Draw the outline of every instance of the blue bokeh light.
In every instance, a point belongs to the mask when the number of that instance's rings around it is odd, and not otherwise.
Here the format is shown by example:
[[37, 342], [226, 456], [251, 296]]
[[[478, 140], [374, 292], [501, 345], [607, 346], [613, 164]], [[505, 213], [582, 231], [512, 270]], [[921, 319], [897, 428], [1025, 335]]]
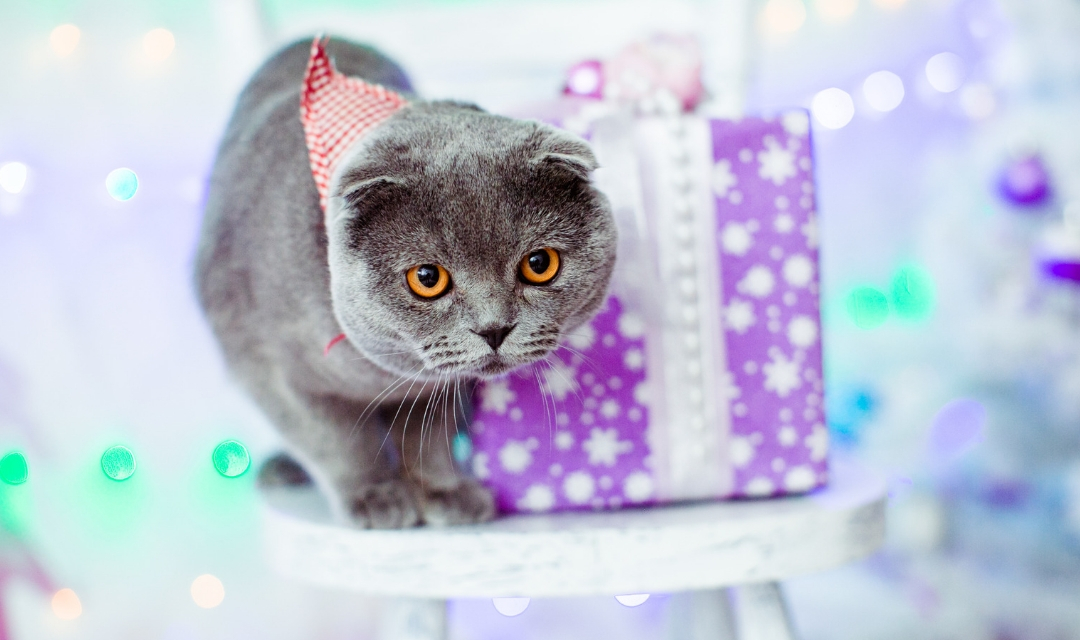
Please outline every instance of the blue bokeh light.
[[139, 183], [137, 174], [133, 170], [126, 168], [119, 168], [110, 172], [106, 179], [106, 188], [110, 196], [119, 201], [125, 201], [129, 200], [135, 196], [138, 189]]

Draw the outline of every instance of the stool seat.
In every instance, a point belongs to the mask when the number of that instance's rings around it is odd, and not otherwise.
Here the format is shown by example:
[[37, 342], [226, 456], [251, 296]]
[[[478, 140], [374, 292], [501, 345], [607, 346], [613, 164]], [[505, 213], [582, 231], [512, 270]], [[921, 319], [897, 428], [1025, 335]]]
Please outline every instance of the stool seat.
[[326, 501], [312, 488], [278, 488], [262, 490], [267, 548], [271, 564], [281, 573], [308, 582], [375, 595], [435, 599], [466, 597], [555, 597], [691, 591], [778, 581], [793, 576], [831, 568], [870, 555], [883, 541], [886, 488], [883, 479], [860, 465], [835, 463], [828, 487], [802, 496], [773, 499], [699, 503], [616, 511], [507, 516], [481, 525], [395, 530], [361, 530], [333, 524]]

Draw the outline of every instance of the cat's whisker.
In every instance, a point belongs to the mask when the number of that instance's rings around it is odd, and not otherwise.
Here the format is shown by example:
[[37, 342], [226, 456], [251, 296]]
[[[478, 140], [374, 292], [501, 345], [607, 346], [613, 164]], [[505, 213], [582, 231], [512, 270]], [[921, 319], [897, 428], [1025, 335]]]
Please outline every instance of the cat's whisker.
[[548, 412], [547, 396], [537, 368], [533, 368], [532, 370], [534, 377], [537, 382], [545, 412], [546, 423], [549, 434], [549, 450], [553, 449], [553, 427], [550, 415]]
[[542, 362], [547, 364], [549, 368], [557, 374], [567, 383], [567, 387], [573, 392], [580, 402], [584, 403], [584, 397], [582, 396], [580, 388], [574, 380], [567, 379], [560, 367], [556, 367], [551, 361], [550, 358], [554, 357], [553, 352], [546, 357], [537, 361], [538, 362]]
[[[409, 373], [401, 375], [393, 382], [388, 385], [373, 399], [367, 404], [347, 435], [346, 442], [351, 444], [356, 431], [370, 409], [374, 406], [383, 398], [387, 396], [402, 385], [409, 374]], [[421, 364], [420, 371], [424, 368]]]
[[584, 353], [565, 344], [560, 344], [558, 348], [562, 348], [579, 357], [587, 364], [592, 368], [594, 372], [598, 369], [598, 367], [593, 359]]
[[[393, 418], [389, 423], [389, 427], [381, 445], [380, 444], [379, 454], [385, 445], [386, 439], [390, 437], [392, 430], [397, 423], [397, 419], [415, 384], [423, 372], [423, 368], [421, 368], [412, 379], [407, 390], [398, 407]], [[408, 417], [407, 415], [406, 422], [403, 426], [402, 440], [404, 443], [404, 437], [407, 426]], [[403, 455], [402, 460], [402, 464], [406, 466], [406, 472], [408, 467], [405, 462], [405, 458]], [[413, 402], [414, 407], [419, 396], [415, 396]], [[409, 416], [411, 414], [412, 408], [410, 408]], [[377, 452], [376, 459], [379, 456]]]
[[[449, 422], [447, 414], [447, 403], [449, 400], [449, 388], [450, 380], [448, 379], [446, 383], [446, 391], [444, 395], [443, 406], [443, 428], [444, 438], [446, 442], [447, 450], [446, 450], [451, 459], [451, 465], [453, 458], [453, 452], [448, 433], [449, 431]], [[455, 416], [455, 424], [456, 422], [456, 414]]]

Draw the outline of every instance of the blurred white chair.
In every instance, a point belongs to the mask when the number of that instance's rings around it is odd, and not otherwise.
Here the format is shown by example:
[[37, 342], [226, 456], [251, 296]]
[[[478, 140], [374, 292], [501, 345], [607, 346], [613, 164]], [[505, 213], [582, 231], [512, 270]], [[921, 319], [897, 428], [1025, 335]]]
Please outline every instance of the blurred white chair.
[[445, 640], [448, 636], [446, 618], [447, 598], [519, 598], [495, 602], [500, 610], [528, 605], [524, 598], [663, 593], [672, 593], [670, 640], [791, 640], [795, 637], [779, 584], [785, 578], [830, 568], [870, 555], [884, 540], [885, 482], [862, 467], [834, 465], [830, 487], [806, 496], [769, 500], [704, 503], [623, 511], [506, 517], [484, 525], [387, 531], [356, 530], [332, 524], [326, 503], [314, 489], [276, 489], [263, 491], [268, 551], [271, 563], [281, 573], [305, 581], [389, 598], [380, 637], [384, 640]]

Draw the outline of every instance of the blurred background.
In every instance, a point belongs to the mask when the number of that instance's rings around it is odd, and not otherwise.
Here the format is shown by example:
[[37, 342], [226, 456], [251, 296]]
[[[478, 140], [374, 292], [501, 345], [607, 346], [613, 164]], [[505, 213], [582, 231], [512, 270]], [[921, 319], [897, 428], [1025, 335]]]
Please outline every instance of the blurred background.
[[[0, 640], [86, 638], [182, 640], [240, 638], [346, 640], [372, 637], [379, 602], [278, 579], [262, 565], [253, 474], [211, 463], [211, 454], [224, 439], [242, 442], [256, 465], [277, 447], [271, 428], [230, 380], [192, 294], [191, 267], [206, 176], [232, 104], [245, 79], [276, 47], [322, 30], [374, 44], [402, 64], [423, 97], [468, 99], [498, 113], [559, 96], [574, 64], [613, 56], [628, 43], [662, 33], [696, 36], [702, 47], [709, 113], [769, 113], [797, 106], [811, 109], [818, 175], [828, 413], [834, 453], [864, 460], [890, 480], [889, 539], [885, 550], [858, 565], [789, 582], [787, 596], [804, 639], [941, 638], [1028, 640], [1080, 638], [1080, 123], [1080, 1], [1057, 0], [3, 0], [0, 18], [0, 456], [0, 503]], [[668, 599], [659, 593], [638, 608], [624, 608], [610, 598], [535, 601], [521, 617], [503, 618], [485, 601], [453, 602], [452, 632], [455, 639], [655, 638], [666, 623]], [[113, 474], [139, 471], [123, 483], [102, 474], [101, 453], [118, 444]]]

